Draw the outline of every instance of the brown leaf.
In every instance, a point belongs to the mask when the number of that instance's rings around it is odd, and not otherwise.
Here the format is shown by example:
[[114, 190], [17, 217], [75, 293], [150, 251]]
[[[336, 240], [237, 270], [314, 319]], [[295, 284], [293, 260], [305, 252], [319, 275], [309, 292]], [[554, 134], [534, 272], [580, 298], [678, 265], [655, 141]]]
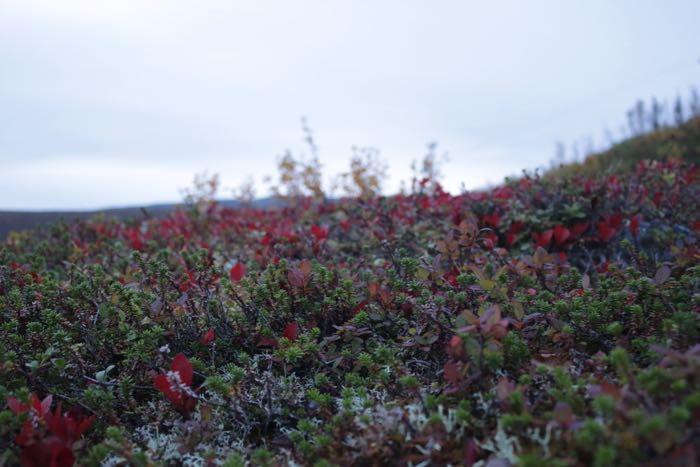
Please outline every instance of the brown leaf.
[[311, 274], [312, 270], [312, 266], [311, 262], [307, 259], [305, 259], [300, 262], [299, 266], [299, 270], [305, 275], [303, 276], [308, 276]]
[[295, 268], [289, 270], [287, 274], [288, 281], [295, 287], [302, 288], [305, 286], [305, 282], [303, 273], [299, 269]]
[[511, 302], [514, 317], [518, 319], [518, 320], [522, 320], [524, 316], [524, 308], [522, 303], [517, 301], [512, 301], [514, 302]]
[[671, 275], [671, 269], [667, 266], [663, 264], [657, 271], [653, 279], [653, 281], [656, 285], [660, 285], [667, 281]]
[[556, 403], [553, 413], [554, 420], [564, 427], [567, 428], [571, 426], [575, 419], [575, 415], [573, 411], [570, 406], [566, 403], [561, 401]]
[[587, 290], [591, 288], [591, 281], [590, 277], [587, 273], [583, 275], [582, 280], [582, 288]]
[[459, 383], [459, 372], [458, 367], [456, 363], [451, 361], [449, 361], [444, 364], [444, 378], [447, 383], [455, 385]]
[[496, 395], [499, 402], [502, 402], [508, 399], [509, 396], [514, 392], [516, 387], [514, 383], [510, 381], [507, 377], [502, 377], [499, 381], [496, 387]]
[[457, 228], [459, 235], [459, 241], [460, 245], [466, 247], [472, 247], [478, 234], [478, 227], [476, 223], [473, 218], [469, 218], [462, 221]]
[[547, 263], [552, 261], [552, 256], [548, 254], [546, 250], [539, 246], [532, 257], [534, 266], [538, 269], [540, 269]]
[[485, 311], [480, 320], [481, 320], [482, 324], [488, 327], [492, 326], [498, 323], [501, 319], [501, 310], [498, 304], [494, 304]]
[[163, 307], [163, 302], [159, 297], [150, 304], [151, 316], [155, 317], [159, 315]]
[[467, 309], [463, 310], [461, 314], [470, 325], [474, 325], [478, 323], [480, 319], [470, 310]]

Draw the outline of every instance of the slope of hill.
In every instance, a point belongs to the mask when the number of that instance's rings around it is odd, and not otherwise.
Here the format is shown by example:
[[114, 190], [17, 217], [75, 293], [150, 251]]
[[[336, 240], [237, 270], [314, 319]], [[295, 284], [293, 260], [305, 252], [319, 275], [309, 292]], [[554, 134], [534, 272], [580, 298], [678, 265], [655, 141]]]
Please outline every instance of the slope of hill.
[[[121, 220], [155, 217], [161, 217], [179, 206], [173, 202], [172, 204], [163, 204], [147, 205], [140, 207], [128, 207], [112, 208], [90, 211], [0, 211], [0, 240], [6, 237], [9, 232], [45, 227], [51, 224], [59, 222], [71, 222], [79, 220], [84, 220], [101, 215]], [[254, 206], [261, 208], [277, 206], [279, 202], [272, 198], [261, 198], [253, 202]], [[232, 200], [222, 200], [218, 202], [223, 206], [233, 208], [240, 207], [240, 202]]]
[[694, 465], [700, 450], [700, 170], [686, 161], [670, 158], [663, 161], [642, 161], [632, 171], [589, 177], [525, 177], [488, 191], [452, 196], [429, 182], [409, 195], [344, 199], [322, 202], [305, 199], [274, 209], [231, 209], [213, 202], [127, 223], [99, 217], [9, 236], [0, 246], [0, 395], [8, 410], [0, 410], [0, 464], [13, 465], [185, 465], [513, 465], [532, 466], [607, 465]]
[[85, 220], [101, 214], [123, 220], [150, 215], [161, 215], [169, 211], [175, 207], [174, 203], [173, 205], [167, 205], [147, 206], [143, 208], [117, 208], [93, 211], [0, 211], [0, 239], [5, 238], [9, 232], [22, 230], [39, 228], [62, 221], [67, 222], [71, 222], [79, 220]]
[[620, 142], [603, 152], [590, 155], [583, 162], [566, 164], [549, 172], [548, 176], [557, 177], [578, 175], [591, 176], [607, 173], [618, 173], [632, 170], [639, 161], [647, 159], [656, 159], [672, 157], [678, 157], [695, 164], [700, 164], [700, 117], [694, 117], [681, 125], [672, 127], [664, 128]]
[[[582, 163], [569, 163], [547, 172], [546, 177], [552, 178], [569, 177], [577, 175], [588, 176], [617, 173], [631, 170], [640, 160], [673, 157], [679, 157], [695, 164], [700, 164], [700, 117], [694, 117], [680, 126], [665, 128], [618, 143], [606, 151], [588, 156]], [[178, 206], [173, 203], [131, 207], [112, 208], [92, 211], [0, 211], [0, 239], [5, 238], [9, 232], [42, 227], [61, 221], [85, 220], [100, 214], [122, 220], [163, 216]], [[272, 207], [279, 204], [272, 198], [262, 198], [254, 202], [255, 207]], [[238, 207], [239, 203], [232, 200], [221, 200], [221, 204], [226, 207]]]

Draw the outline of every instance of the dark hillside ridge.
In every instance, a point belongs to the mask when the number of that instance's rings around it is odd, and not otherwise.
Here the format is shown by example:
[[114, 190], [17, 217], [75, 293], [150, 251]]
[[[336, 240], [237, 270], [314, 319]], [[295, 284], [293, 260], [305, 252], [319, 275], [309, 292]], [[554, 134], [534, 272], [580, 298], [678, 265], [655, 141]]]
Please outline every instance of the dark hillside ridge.
[[[120, 207], [86, 211], [0, 211], [0, 240], [5, 238], [12, 231], [18, 231], [37, 228], [62, 221], [69, 222], [76, 220], [85, 220], [98, 215], [103, 215], [121, 220], [151, 217], [160, 217], [166, 215], [179, 205], [178, 203], [164, 203], [144, 206]], [[271, 198], [263, 198], [252, 202], [255, 207], [265, 208], [274, 206], [279, 203]], [[220, 204], [225, 207], [235, 208], [241, 206], [240, 202], [233, 200], [221, 200]]]

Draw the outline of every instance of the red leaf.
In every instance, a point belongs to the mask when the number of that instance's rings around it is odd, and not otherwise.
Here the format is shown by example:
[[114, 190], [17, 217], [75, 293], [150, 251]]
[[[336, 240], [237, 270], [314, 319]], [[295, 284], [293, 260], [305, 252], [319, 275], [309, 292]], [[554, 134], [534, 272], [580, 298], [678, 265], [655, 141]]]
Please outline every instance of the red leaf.
[[7, 404], [10, 409], [15, 415], [19, 415], [28, 411], [29, 410], [29, 406], [23, 403], [17, 399], [13, 397], [7, 397]]
[[524, 226], [522, 222], [517, 221], [512, 223], [506, 233], [506, 245], [509, 247], [513, 245], [517, 239], [517, 235], [521, 232]]
[[244, 264], [240, 262], [237, 262], [236, 265], [231, 268], [230, 273], [230, 278], [232, 282], [237, 283], [243, 278], [246, 272], [246, 268]]
[[328, 235], [328, 228], [325, 228], [314, 224], [311, 228], [311, 232], [317, 241], [321, 241], [327, 239]]
[[171, 367], [172, 371], [178, 372], [183, 383], [184, 383], [188, 386], [191, 386], [193, 377], [193, 367], [191, 363], [186, 356], [182, 353], [178, 353], [174, 358]]
[[52, 403], [52, 395], [47, 395], [44, 399], [40, 401], [36, 394], [32, 393], [30, 401], [32, 407], [39, 417], [43, 419], [50, 413], [50, 407]]
[[60, 401], [53, 414], [48, 417], [47, 426], [54, 435], [67, 446], [72, 446], [92, 424], [95, 419], [95, 415], [84, 418], [80, 413], [74, 410], [62, 414]]
[[565, 243], [570, 237], [571, 233], [569, 229], [560, 224], [555, 226], [553, 233], [555, 242], [557, 245], [561, 245]]
[[22, 451], [20, 455], [20, 464], [24, 467], [42, 467], [46, 466], [57, 467], [70, 467], [74, 465], [75, 459], [71, 448], [63, 445], [59, 442], [48, 440], [37, 440], [26, 446]]
[[600, 273], [602, 273], [607, 272], [610, 264], [610, 262], [609, 260], [605, 260], [605, 261], [596, 266], [596, 271]]
[[599, 238], [604, 242], [606, 242], [610, 240], [614, 237], [616, 233], [616, 229], [610, 225], [606, 222], [597, 222], [597, 226]]
[[140, 250], [144, 248], [144, 244], [141, 233], [138, 227], [133, 227], [127, 229], [125, 233], [130, 247], [135, 250]]
[[482, 240], [483, 245], [486, 250], [492, 250], [497, 243], [498, 241], [498, 236], [493, 232], [489, 232], [485, 234], [484, 233]]
[[153, 380], [154, 388], [163, 393], [167, 396], [172, 392], [170, 386], [167, 376], [164, 374], [160, 374], [155, 376]]
[[191, 386], [193, 375], [193, 368], [191, 363], [184, 354], [180, 353], [174, 357], [169, 373], [164, 374], [160, 374], [155, 377], [153, 381], [154, 387], [161, 392], [175, 407], [180, 412], [185, 415], [190, 413], [196, 407], [197, 399], [192, 396]]
[[642, 220], [641, 215], [637, 214], [630, 219], [629, 228], [632, 234], [636, 237], [638, 233], [639, 226], [641, 221]]
[[353, 311], [353, 315], [355, 315], [361, 311], [367, 305], [367, 301], [365, 300], [364, 300], [354, 307]]
[[183, 293], [186, 292], [192, 288], [195, 283], [195, 279], [193, 271], [187, 270], [186, 273], [187, 274], [187, 278], [182, 280], [179, 286], [179, 291]]
[[258, 347], [270, 347], [277, 348], [279, 345], [276, 339], [267, 337], [263, 337], [261, 338], [260, 338], [257, 344]]
[[291, 341], [295, 341], [297, 339], [298, 335], [298, 325], [296, 322], [292, 322], [288, 324], [287, 324], [285, 328], [283, 333], [283, 337], [284, 337]]
[[618, 213], [613, 215], [609, 217], [607, 221], [610, 226], [616, 230], [621, 226], [623, 218], [621, 214]]
[[574, 237], [576, 238], [582, 235], [588, 230], [590, 226], [590, 222], [578, 222], [572, 226], [571, 231]]
[[201, 336], [200, 341], [203, 345], [207, 346], [208, 345], [214, 341], [216, 337], [215, 330], [211, 328], [208, 330]]
[[500, 221], [500, 217], [498, 213], [495, 212], [490, 214], [482, 216], [482, 221], [485, 226], [493, 227], [494, 228], [498, 228]]
[[261, 240], [261, 244], [265, 246], [269, 246], [272, 241], [272, 237], [270, 233], [268, 231], [263, 238]]
[[553, 234], [552, 228], [540, 233], [534, 232], [533, 231], [532, 236], [538, 247], [547, 248], [551, 242]]
[[473, 438], [470, 438], [465, 447], [465, 467], [472, 467], [476, 461], [477, 453], [477, 448], [476, 443]]

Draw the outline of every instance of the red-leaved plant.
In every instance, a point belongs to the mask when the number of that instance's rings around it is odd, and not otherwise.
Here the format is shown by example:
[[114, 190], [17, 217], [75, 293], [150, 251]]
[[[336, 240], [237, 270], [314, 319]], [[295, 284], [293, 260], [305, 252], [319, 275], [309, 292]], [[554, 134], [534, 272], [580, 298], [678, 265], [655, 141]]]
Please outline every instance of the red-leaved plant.
[[200, 343], [206, 346], [207, 346], [213, 342], [216, 338], [216, 334], [214, 329], [210, 328], [204, 333], [202, 335], [200, 339]]
[[52, 396], [50, 395], [41, 400], [32, 392], [29, 404], [25, 404], [12, 396], [7, 399], [8, 408], [16, 415], [28, 414], [20, 432], [15, 439], [15, 443], [21, 448], [20, 459], [22, 467], [71, 467], [76, 460], [72, 450], [73, 445], [94, 422], [95, 416], [84, 417], [75, 411], [62, 412], [62, 405], [58, 403], [53, 413], [51, 413]]
[[532, 235], [534, 241], [537, 247], [541, 247], [546, 249], [550, 245], [554, 231], [551, 228], [542, 232], [533, 232]]
[[292, 322], [287, 324], [285, 328], [283, 333], [283, 337], [284, 337], [291, 341], [295, 341], [297, 339], [298, 335], [298, 325], [296, 322]]
[[229, 273], [231, 281], [234, 283], [239, 283], [244, 276], [246, 272], [246, 268], [244, 264], [238, 261], [231, 269]]
[[318, 243], [319, 242], [325, 240], [328, 238], [329, 229], [328, 228], [319, 226], [320, 225], [315, 225], [315, 224], [311, 226], [310, 230], [312, 234]]
[[193, 373], [193, 367], [191, 363], [184, 354], [179, 353], [173, 359], [170, 370], [163, 374], [157, 375], [154, 379], [154, 387], [161, 392], [170, 401], [177, 411], [186, 416], [192, 412], [196, 406], [197, 400], [197, 396], [195, 391], [192, 387]]

